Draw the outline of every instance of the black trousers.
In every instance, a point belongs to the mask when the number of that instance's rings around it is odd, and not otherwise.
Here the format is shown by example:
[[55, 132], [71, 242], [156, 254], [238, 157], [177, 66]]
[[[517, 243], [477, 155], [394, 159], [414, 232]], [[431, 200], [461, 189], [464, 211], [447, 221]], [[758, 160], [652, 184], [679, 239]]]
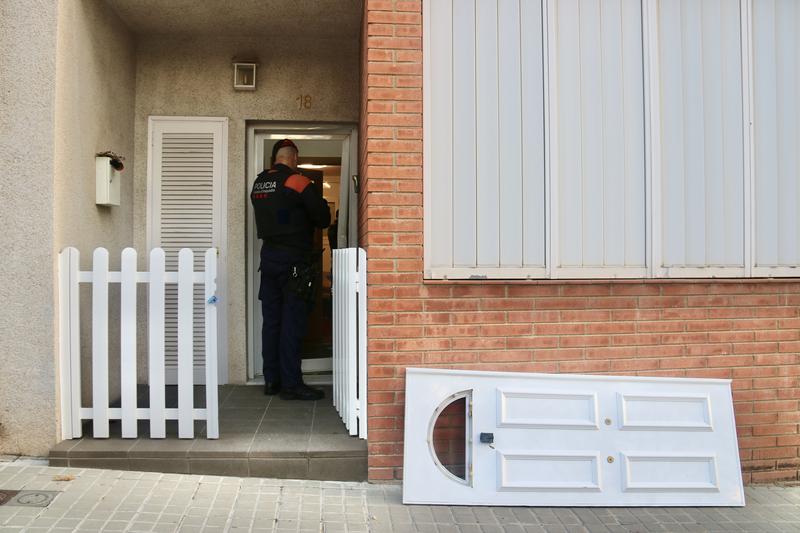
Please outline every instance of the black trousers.
[[263, 316], [262, 340], [263, 374], [266, 382], [280, 382], [282, 387], [290, 388], [302, 383], [301, 361], [300, 350], [306, 332], [311, 305], [285, 289], [292, 267], [307, 264], [307, 254], [263, 246], [261, 252], [261, 283], [259, 293]]

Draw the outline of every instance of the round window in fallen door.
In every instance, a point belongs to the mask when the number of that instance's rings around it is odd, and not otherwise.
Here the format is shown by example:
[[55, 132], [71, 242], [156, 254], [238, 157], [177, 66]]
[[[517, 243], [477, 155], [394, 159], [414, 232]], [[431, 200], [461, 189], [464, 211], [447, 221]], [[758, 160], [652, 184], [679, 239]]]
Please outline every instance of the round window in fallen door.
[[433, 458], [435, 463], [446, 476], [462, 484], [471, 485], [471, 473], [472, 469], [471, 452], [472, 448], [471, 437], [472, 416], [471, 411], [472, 390], [458, 392], [448, 397], [434, 412], [430, 423], [428, 440]]

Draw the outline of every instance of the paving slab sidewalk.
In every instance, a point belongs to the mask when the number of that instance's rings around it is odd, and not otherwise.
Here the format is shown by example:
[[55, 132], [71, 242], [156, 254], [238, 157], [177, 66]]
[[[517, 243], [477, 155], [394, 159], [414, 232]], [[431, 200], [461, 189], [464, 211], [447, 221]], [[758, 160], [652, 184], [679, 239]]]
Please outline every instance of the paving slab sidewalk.
[[402, 506], [400, 486], [359, 483], [282, 480], [49, 467], [40, 460], [0, 461], [0, 489], [60, 491], [51, 504], [43, 508], [0, 505], [0, 532], [213, 532], [330, 533], [407, 532], [441, 533], [552, 533], [745, 532], [800, 532], [800, 487], [758, 486], [746, 488], [747, 507], [741, 508], [528, 508], [437, 506]]

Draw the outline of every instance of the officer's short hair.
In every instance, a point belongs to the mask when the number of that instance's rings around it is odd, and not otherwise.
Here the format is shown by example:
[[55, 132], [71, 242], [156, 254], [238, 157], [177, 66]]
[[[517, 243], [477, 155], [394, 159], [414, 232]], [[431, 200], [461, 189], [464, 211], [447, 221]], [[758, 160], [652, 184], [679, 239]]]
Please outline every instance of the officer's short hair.
[[284, 148], [290, 147], [294, 149], [296, 153], [299, 153], [299, 150], [294, 142], [287, 138], [277, 141], [273, 146], [272, 152], [271, 161], [274, 164], [278, 151]]

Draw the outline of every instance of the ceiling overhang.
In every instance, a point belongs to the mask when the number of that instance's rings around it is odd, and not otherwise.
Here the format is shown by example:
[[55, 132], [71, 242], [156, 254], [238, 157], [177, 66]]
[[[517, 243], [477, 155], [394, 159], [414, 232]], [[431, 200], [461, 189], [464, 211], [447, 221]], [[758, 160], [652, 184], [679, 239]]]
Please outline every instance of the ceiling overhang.
[[137, 35], [166, 35], [187, 37], [196, 36], [247, 37], [279, 33], [286, 35], [286, 39], [359, 38], [363, 4], [363, 0], [178, 0], [106, 0], [130, 30]]

